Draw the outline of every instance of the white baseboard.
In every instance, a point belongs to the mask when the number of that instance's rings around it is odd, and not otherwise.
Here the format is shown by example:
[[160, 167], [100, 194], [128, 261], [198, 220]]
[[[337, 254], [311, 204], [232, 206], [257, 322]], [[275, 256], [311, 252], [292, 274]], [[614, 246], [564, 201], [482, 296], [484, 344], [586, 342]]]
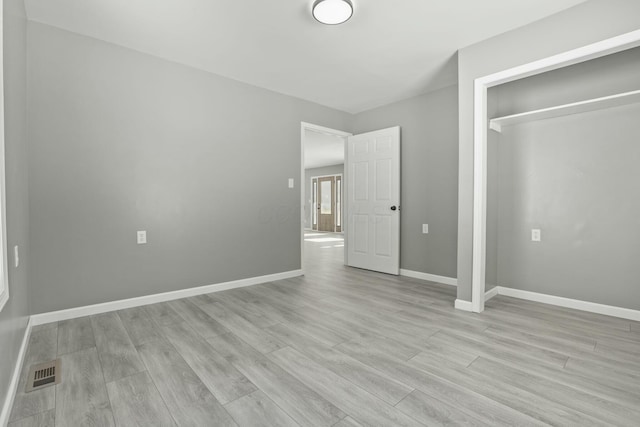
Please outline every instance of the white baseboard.
[[636, 310], [613, 306], [556, 296], [521, 290], [507, 287], [497, 287], [499, 296], [500, 295], [532, 301], [579, 310], [631, 320], [640, 321], [640, 311]]
[[455, 308], [459, 310], [465, 311], [472, 312], [472, 304], [470, 301], [466, 301], [458, 299], [456, 299], [455, 302]]
[[[7, 392], [7, 395], [0, 414], [0, 426], [5, 426], [8, 424], [17, 390], [27, 348], [33, 324], [31, 317], [27, 324], [27, 325], [19, 351], [16, 363]], [[3, 361], [5, 364], [7, 361]]]
[[232, 289], [296, 277], [303, 275], [303, 270], [295, 270], [291, 271], [256, 277], [186, 289], [109, 302], [79, 307], [63, 310], [32, 315], [31, 319], [33, 326], [37, 325], [76, 318], [145, 305], [168, 301], [204, 294]]
[[499, 294], [499, 286], [496, 286], [494, 287], [488, 291], [485, 292], [485, 302], [488, 301]]
[[409, 270], [404, 269], [400, 269], [400, 275], [403, 276], [419, 279], [448, 285], [453, 286], [457, 286], [457, 279], [449, 277], [420, 272]]

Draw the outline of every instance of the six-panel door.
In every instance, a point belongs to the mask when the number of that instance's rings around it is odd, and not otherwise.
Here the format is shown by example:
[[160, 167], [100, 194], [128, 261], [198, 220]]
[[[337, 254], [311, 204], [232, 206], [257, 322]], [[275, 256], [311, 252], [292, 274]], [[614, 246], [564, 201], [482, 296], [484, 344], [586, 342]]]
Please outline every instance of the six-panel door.
[[400, 197], [400, 127], [395, 127], [349, 137], [347, 145], [347, 156], [345, 165], [347, 169], [348, 225], [348, 238], [347, 265], [392, 274], [399, 275]]

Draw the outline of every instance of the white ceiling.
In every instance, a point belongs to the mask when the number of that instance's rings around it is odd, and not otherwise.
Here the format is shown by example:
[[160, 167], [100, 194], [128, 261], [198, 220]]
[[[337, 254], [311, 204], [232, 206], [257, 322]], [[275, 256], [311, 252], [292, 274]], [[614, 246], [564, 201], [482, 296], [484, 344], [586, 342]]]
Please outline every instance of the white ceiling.
[[304, 151], [304, 168], [308, 169], [321, 167], [340, 164], [344, 164], [344, 138], [309, 130], [305, 130]]
[[309, 11], [314, 0], [25, 0], [29, 19], [120, 45], [200, 69], [348, 112], [355, 113], [452, 84], [457, 81], [455, 52], [460, 48], [524, 25], [585, 1], [575, 0], [353, 0], [355, 11], [351, 20], [340, 26], [326, 26], [315, 21]]

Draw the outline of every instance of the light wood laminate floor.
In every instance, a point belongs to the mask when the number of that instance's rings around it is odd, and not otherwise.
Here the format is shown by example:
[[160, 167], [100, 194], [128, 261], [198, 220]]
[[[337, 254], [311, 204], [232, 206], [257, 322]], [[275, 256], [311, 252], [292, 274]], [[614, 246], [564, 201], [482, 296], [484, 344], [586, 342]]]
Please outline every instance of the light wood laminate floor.
[[[453, 287], [401, 277], [396, 277], [343, 267], [342, 241], [307, 241], [305, 245], [307, 276], [40, 326], [32, 332], [10, 426], [263, 426], [293, 426], [544, 425], [605, 425], [640, 426], [640, 325], [633, 322], [503, 297], [493, 298], [482, 315], [453, 310], [456, 291]], [[25, 374], [29, 365], [61, 357], [63, 374], [62, 384], [25, 394]]]

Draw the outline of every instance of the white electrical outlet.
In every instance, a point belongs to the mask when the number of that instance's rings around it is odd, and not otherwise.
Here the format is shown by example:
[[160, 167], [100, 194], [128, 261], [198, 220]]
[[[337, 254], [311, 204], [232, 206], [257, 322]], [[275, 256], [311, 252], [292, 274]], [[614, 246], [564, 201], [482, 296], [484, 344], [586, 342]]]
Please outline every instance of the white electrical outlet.
[[531, 240], [535, 242], [540, 242], [541, 240], [541, 230], [539, 229], [532, 229], [531, 232]]
[[427, 224], [423, 224], [422, 227], [422, 233], [424, 234], [428, 234], [429, 232], [429, 225]]
[[146, 231], [137, 231], [137, 244], [146, 244], [147, 242], [147, 240]]
[[16, 246], [14, 246], [14, 260], [15, 268], [18, 268], [19, 266], [20, 261], [19, 256], [19, 248], [16, 244]]
[[288, 187], [290, 188], [294, 188], [294, 178], [289, 178], [288, 183]]

